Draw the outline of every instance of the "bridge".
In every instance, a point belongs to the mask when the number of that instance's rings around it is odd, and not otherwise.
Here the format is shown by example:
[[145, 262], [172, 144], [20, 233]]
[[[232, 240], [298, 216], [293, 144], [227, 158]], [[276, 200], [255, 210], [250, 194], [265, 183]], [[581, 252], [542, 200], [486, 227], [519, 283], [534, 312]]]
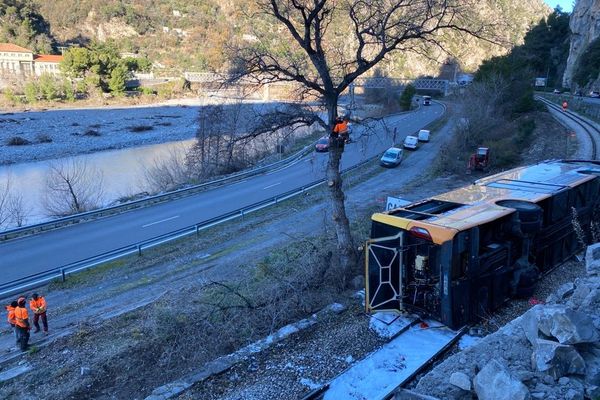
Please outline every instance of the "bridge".
[[[449, 86], [449, 81], [440, 79], [407, 79], [388, 77], [359, 77], [350, 85], [349, 92], [353, 96], [355, 88], [388, 88], [393, 87], [402, 88], [411, 83], [417, 90], [428, 90], [441, 92], [444, 96], [448, 94]], [[223, 84], [231, 78], [231, 75], [199, 72], [184, 72], [184, 77], [188, 82], [203, 84]], [[264, 89], [263, 98], [269, 99], [269, 86], [293, 86], [292, 82], [272, 82], [264, 85]], [[256, 85], [256, 81], [246, 78], [242, 78], [238, 83], [242, 85]]]

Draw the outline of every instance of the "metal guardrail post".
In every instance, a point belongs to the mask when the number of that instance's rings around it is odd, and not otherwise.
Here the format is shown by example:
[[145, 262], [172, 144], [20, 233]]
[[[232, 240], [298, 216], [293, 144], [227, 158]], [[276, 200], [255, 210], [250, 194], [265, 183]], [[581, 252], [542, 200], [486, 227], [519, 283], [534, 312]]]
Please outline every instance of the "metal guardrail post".
[[61, 271], [61, 276], [62, 282], [65, 282], [66, 280], [66, 276], [64, 268], [62, 268]]
[[200, 236], [199, 235], [200, 228], [199, 230], [199, 224], [196, 224], [195, 226], [196, 236]]
[[141, 258], [142, 254], [142, 246], [140, 245], [137, 246], [138, 256], [140, 256]]

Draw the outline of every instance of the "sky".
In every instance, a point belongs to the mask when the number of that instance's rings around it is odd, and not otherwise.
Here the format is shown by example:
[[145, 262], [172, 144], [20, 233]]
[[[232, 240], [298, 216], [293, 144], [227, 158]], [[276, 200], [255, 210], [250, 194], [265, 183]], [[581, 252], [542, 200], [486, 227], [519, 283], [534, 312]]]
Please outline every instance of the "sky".
[[547, 4], [551, 7], [554, 8], [558, 5], [560, 5], [563, 10], [563, 11], [568, 12], [572, 12], [572, 11], [574, 0], [545, 0], [546, 4]]

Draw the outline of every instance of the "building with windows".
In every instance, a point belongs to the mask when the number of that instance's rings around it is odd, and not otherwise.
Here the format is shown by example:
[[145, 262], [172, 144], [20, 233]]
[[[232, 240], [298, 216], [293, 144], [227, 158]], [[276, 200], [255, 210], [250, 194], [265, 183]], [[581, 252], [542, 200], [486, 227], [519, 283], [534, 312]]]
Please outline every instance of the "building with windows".
[[44, 73], [56, 74], [60, 74], [59, 65], [63, 59], [63, 55], [39, 55], [35, 54], [30, 50], [11, 43], [0, 43], [0, 74], [6, 77], [40, 76]]

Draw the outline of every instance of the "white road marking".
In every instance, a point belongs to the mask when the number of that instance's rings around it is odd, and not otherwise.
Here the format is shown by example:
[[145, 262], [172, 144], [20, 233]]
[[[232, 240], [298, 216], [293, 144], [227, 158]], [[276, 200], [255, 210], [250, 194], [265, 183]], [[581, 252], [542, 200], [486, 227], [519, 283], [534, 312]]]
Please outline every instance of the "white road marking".
[[164, 222], [169, 221], [180, 217], [178, 216], [174, 216], [172, 217], [158, 221], [144, 225], [142, 225], [142, 228], [148, 227], [154, 225]]
[[273, 184], [263, 188], [263, 190], [265, 190], [276, 186], [281, 184], [281, 182], [277, 182], [279, 183]]

